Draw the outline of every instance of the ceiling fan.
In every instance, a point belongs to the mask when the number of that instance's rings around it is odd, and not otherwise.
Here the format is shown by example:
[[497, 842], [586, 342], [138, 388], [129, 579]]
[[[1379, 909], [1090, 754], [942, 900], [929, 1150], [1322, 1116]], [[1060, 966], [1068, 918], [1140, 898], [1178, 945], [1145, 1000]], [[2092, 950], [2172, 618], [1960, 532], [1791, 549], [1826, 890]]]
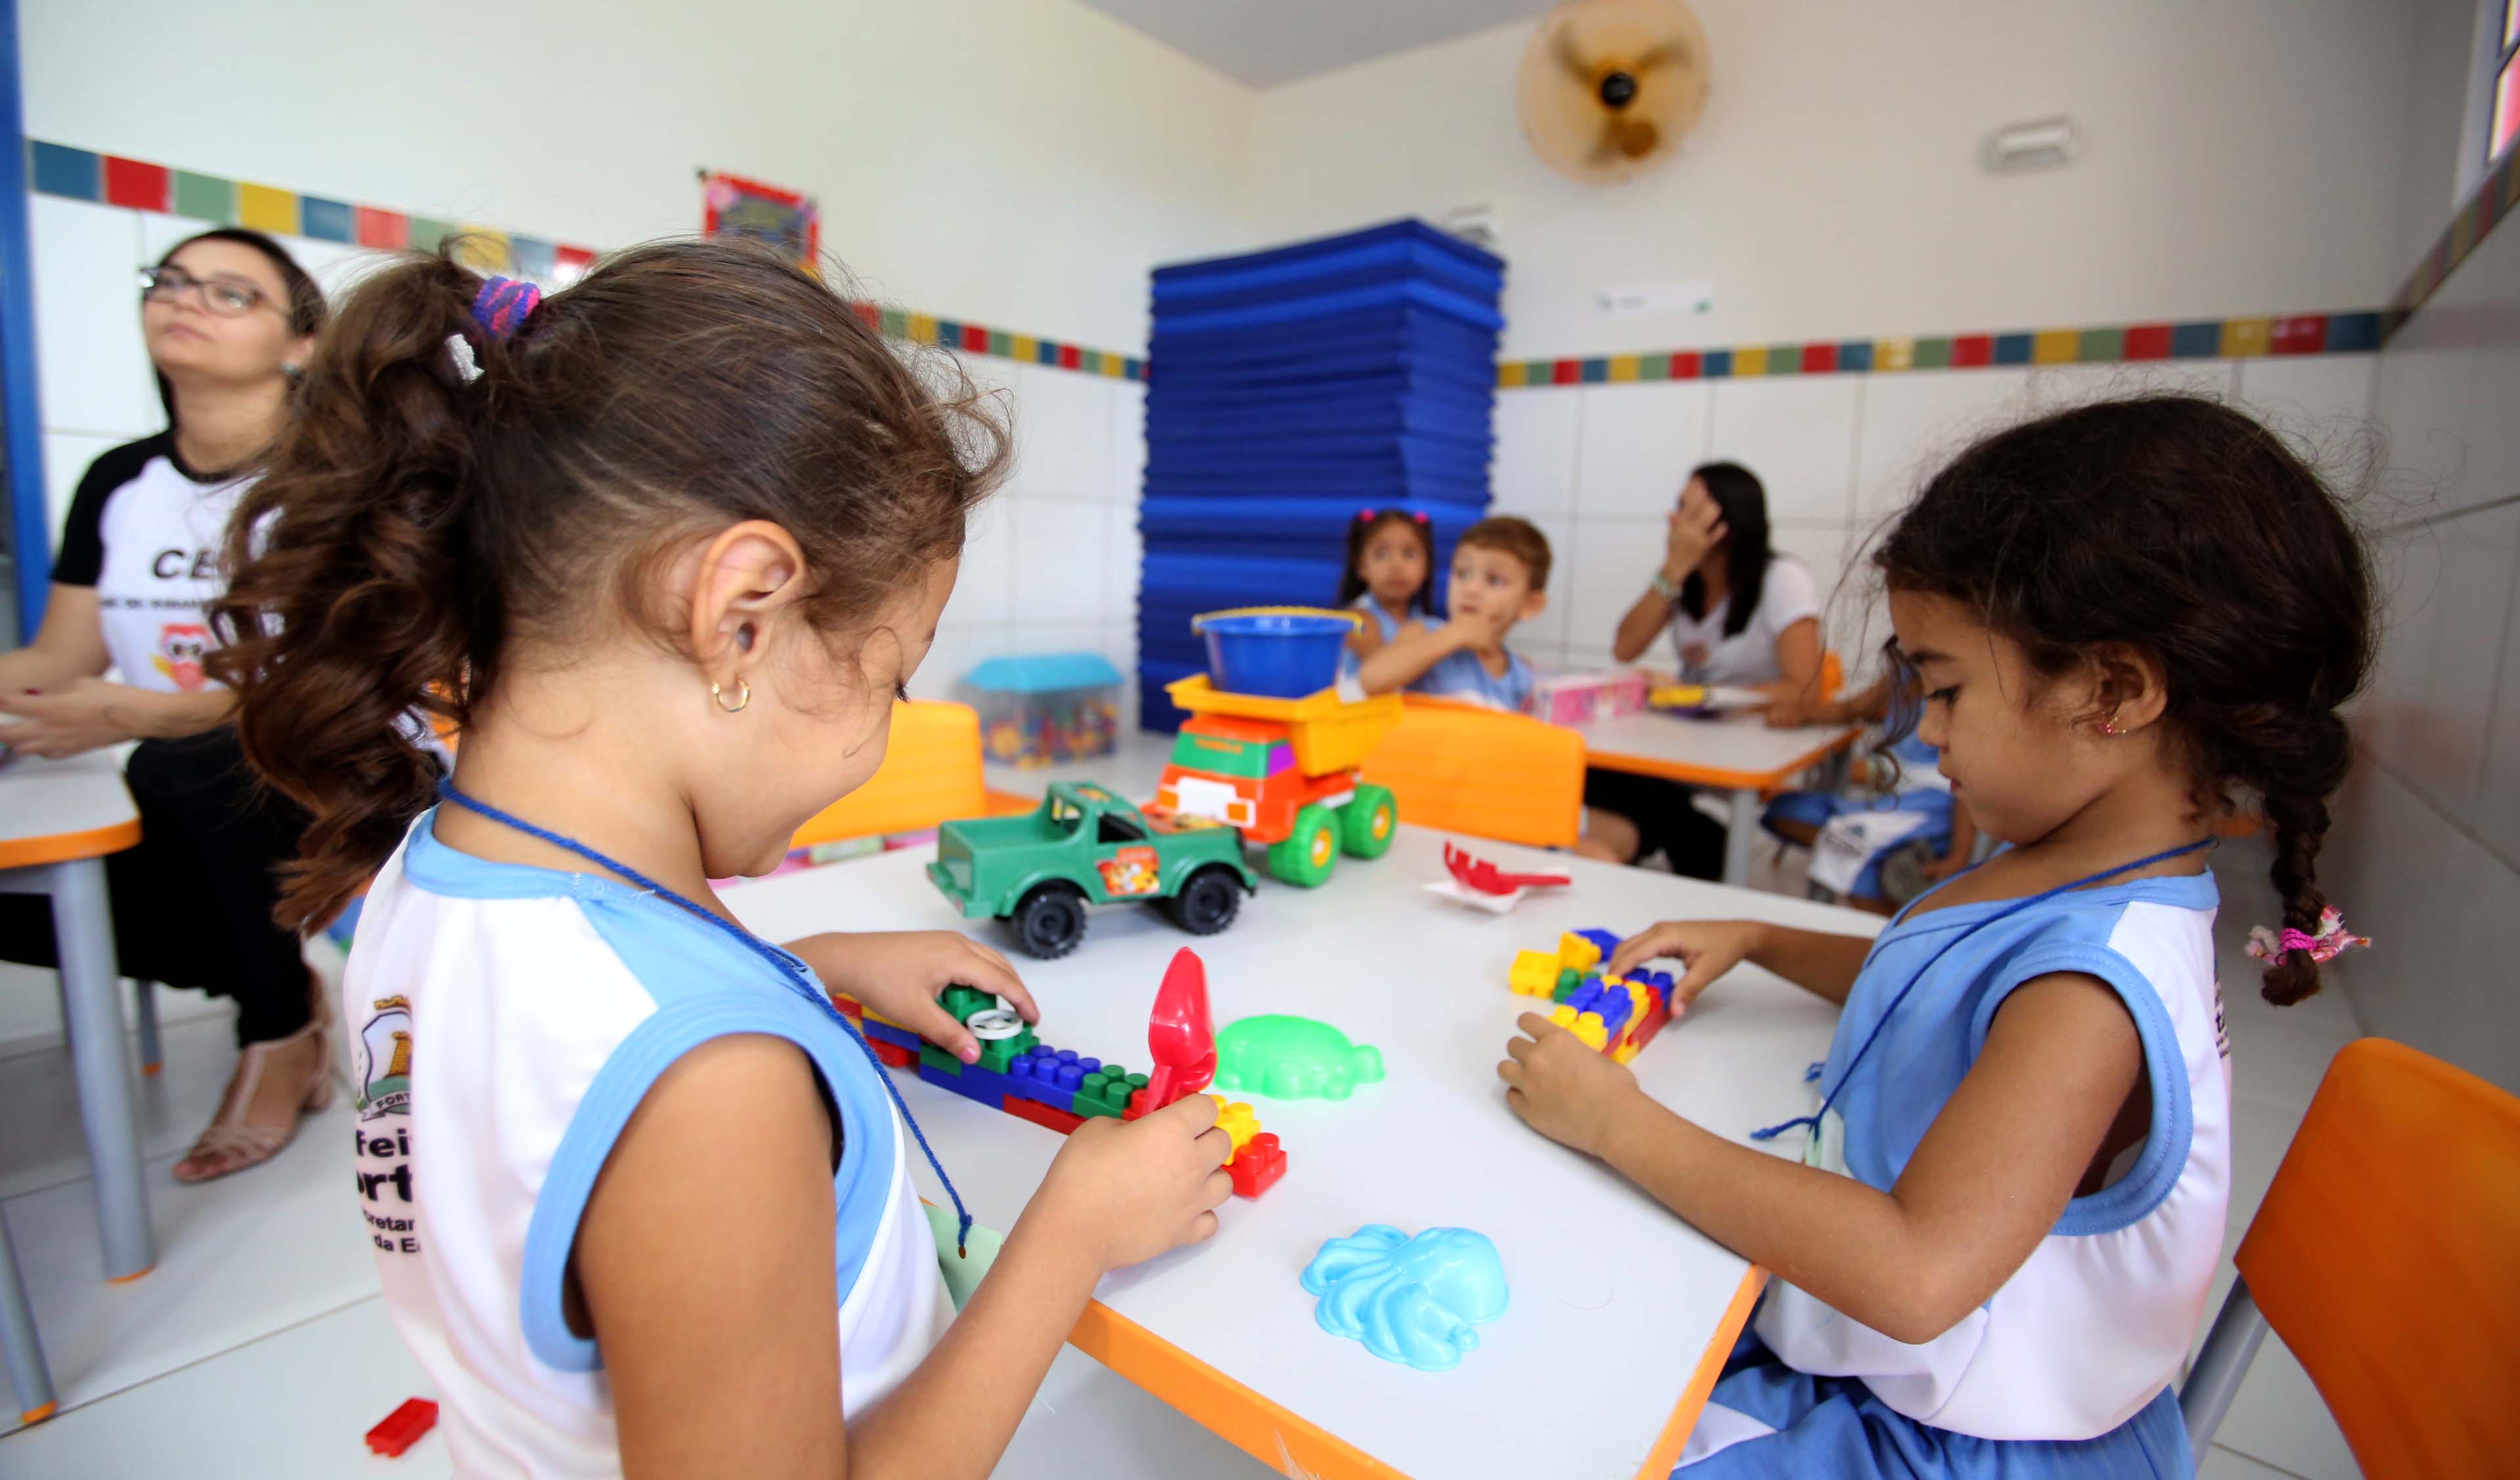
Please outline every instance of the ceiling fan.
[[1604, 184], [1630, 179], [1668, 156], [1700, 118], [1709, 89], [1709, 54], [1703, 27], [1683, 0], [1569, 0], [1544, 19], [1523, 55], [1518, 83], [1519, 115], [1526, 138], [1543, 160], [1577, 181]]

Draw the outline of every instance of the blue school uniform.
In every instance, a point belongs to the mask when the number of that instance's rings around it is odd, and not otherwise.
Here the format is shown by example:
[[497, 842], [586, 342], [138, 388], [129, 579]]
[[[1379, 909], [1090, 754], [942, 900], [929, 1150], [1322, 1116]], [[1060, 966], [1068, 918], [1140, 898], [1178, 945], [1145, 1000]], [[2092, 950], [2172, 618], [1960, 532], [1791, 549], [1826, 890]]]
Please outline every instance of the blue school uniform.
[[1938, 775], [1939, 750], [1912, 734], [1883, 749], [1900, 763], [1900, 781], [1912, 784], [1887, 795], [1851, 795], [1813, 791], [1789, 791], [1778, 796], [1763, 811], [1762, 824], [1773, 831], [1778, 821], [1797, 821], [1819, 830], [1836, 818], [1860, 811], [1918, 815], [1920, 822], [1897, 834], [1879, 841], [1846, 892], [1853, 898], [1879, 899], [1885, 893], [1878, 877], [1882, 859], [1920, 838], [1947, 847], [1953, 831], [1953, 803], [1947, 783]]
[[1745, 1476], [2190, 1477], [2194, 1471], [2174, 1391], [2222, 1254], [2229, 1178], [2229, 1083], [2211, 936], [2218, 896], [2211, 875], [2138, 879], [2069, 892], [2002, 917], [2014, 900], [1905, 913], [1882, 932], [1854, 986], [1814, 1092], [1834, 1095], [1816, 1129], [1804, 1131], [1807, 1162], [1889, 1190], [1980, 1053], [1996, 1010], [2019, 984], [2057, 970], [2090, 973], [2117, 991], [2139, 1034], [2152, 1104], [2146, 1138], [2114, 1164], [2102, 1190], [2074, 1198], [2049, 1233], [1987, 1303], [1932, 1341], [1910, 1345], [1868, 1328], [1789, 1283], [1773, 1283], [1681, 1458], [1678, 1480], [1730, 1480]]
[[1501, 676], [1490, 673], [1477, 655], [1465, 650], [1449, 653], [1407, 687], [1412, 691], [1454, 699], [1477, 702], [1508, 711], [1520, 712], [1527, 703], [1535, 682], [1534, 671], [1525, 659], [1508, 651], [1507, 655], [1507, 672]]

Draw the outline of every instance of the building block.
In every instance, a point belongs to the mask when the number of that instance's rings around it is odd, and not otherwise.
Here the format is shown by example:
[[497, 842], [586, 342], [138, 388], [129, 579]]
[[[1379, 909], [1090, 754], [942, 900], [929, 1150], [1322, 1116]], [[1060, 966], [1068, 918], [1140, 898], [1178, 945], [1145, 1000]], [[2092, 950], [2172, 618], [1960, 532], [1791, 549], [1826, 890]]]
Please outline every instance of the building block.
[[1126, 1119], [1132, 1095], [1145, 1089], [1148, 1081], [1146, 1074], [1131, 1074], [1118, 1064], [1105, 1064], [1102, 1070], [1084, 1076], [1069, 1107], [1075, 1114]]
[[1599, 952], [1601, 961], [1606, 962], [1616, 951], [1622, 939], [1615, 932], [1596, 927], [1577, 931], [1571, 933], [1593, 944]]
[[1275, 1133], [1259, 1133], [1226, 1166], [1237, 1195], [1255, 1199], [1283, 1176], [1287, 1165], [1287, 1158]]
[[434, 1401], [415, 1397], [407, 1400], [365, 1434], [365, 1443], [372, 1453], [388, 1458], [398, 1458], [435, 1425], [439, 1406]]
[[871, 1013], [865, 1014], [859, 1025], [865, 1036], [872, 1042], [891, 1044], [914, 1052], [925, 1047], [924, 1041], [912, 1031], [887, 1022]]
[[919, 1053], [896, 1044], [871, 1039], [869, 1045], [878, 1059], [890, 1067], [915, 1069], [919, 1062]]
[[1554, 953], [1525, 950], [1517, 953], [1508, 975], [1508, 987], [1517, 994], [1539, 997], [1552, 995], [1557, 986], [1560, 968], [1557, 957]]
[[949, 985], [940, 996], [940, 1004], [957, 1022], [967, 1022], [976, 1012], [996, 1008], [999, 1004], [995, 995], [965, 985]]
[[1261, 1126], [1252, 1106], [1243, 1102], [1227, 1102], [1222, 1097], [1210, 1096], [1218, 1104], [1217, 1125], [1228, 1132], [1235, 1151], [1238, 1155], [1261, 1134]]
[[1580, 972], [1590, 971], [1601, 962], [1604, 954], [1600, 948], [1584, 935], [1570, 932], [1561, 936], [1558, 947], [1558, 958], [1562, 967], [1575, 969]]
[[1064, 1135], [1072, 1132], [1085, 1118], [1059, 1108], [1011, 1093], [1004, 1098], [1000, 1107], [1008, 1113], [1043, 1126]]

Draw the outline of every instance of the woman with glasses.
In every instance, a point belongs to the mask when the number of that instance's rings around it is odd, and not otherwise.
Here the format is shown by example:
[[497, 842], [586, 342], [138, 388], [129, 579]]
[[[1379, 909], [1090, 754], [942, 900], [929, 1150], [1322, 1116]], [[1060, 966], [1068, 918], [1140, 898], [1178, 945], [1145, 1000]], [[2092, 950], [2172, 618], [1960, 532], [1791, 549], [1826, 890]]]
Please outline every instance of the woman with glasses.
[[[247, 230], [212, 230], [187, 240], [140, 274], [140, 314], [169, 424], [164, 431], [99, 456], [79, 484], [68, 516], [43, 622], [32, 644], [0, 657], [0, 745], [53, 758], [137, 740], [125, 773], [142, 821], [142, 842], [107, 860], [119, 964], [124, 975], [235, 998], [240, 1060], [215, 1120], [173, 1170], [179, 1182], [204, 1181], [268, 1159], [292, 1138], [301, 1111], [329, 1100], [328, 1041], [298, 937], [276, 926], [277, 865], [293, 856], [303, 818], [252, 785], [229, 722], [232, 696], [204, 675], [202, 657], [214, 641], [204, 611], [222, 585], [218, 559], [226, 525], [287, 418], [291, 386], [328, 314], [322, 291], [274, 240]], [[0, 895], [0, 958], [45, 966], [57, 964], [50, 915], [40, 896]]]

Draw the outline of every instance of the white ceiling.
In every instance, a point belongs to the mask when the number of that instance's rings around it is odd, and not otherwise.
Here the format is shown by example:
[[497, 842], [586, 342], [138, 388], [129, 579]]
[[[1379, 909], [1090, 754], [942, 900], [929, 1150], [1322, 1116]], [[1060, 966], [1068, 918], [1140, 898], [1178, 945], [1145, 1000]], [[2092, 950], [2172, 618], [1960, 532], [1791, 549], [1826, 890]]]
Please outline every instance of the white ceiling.
[[1083, 0], [1086, 4], [1244, 83], [1265, 88], [1511, 22], [1536, 18], [1551, 8], [1550, 0]]

